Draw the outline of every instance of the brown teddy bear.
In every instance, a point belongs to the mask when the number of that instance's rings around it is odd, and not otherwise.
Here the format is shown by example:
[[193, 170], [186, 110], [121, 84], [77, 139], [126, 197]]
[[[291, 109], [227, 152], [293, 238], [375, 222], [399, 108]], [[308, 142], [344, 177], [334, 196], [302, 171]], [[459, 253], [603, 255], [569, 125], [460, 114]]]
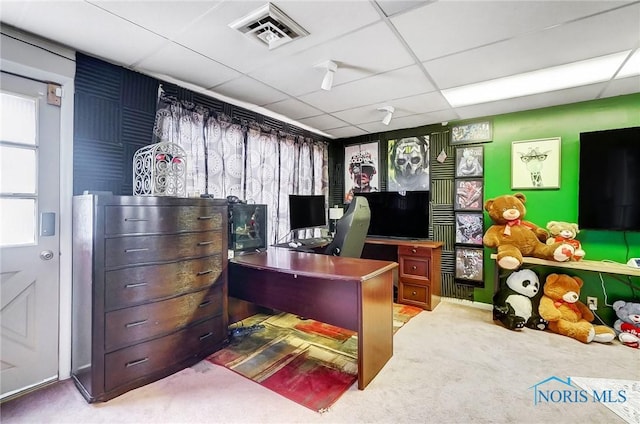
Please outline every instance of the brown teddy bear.
[[540, 317], [548, 321], [548, 329], [553, 332], [570, 337], [585, 343], [593, 341], [604, 343], [611, 342], [615, 337], [615, 332], [609, 327], [602, 325], [592, 325], [594, 315], [585, 304], [579, 301], [579, 295], [583, 282], [580, 278], [567, 275], [554, 273], [547, 276], [539, 306]]
[[557, 242], [561, 242], [571, 244], [574, 248], [574, 253], [572, 257], [573, 260], [578, 261], [584, 258], [585, 252], [582, 248], [580, 241], [576, 240], [576, 236], [580, 232], [578, 224], [559, 221], [549, 221], [546, 227], [550, 234], [550, 236], [545, 243], [552, 244]]
[[522, 264], [523, 256], [532, 256], [538, 258], [562, 262], [570, 259], [574, 253], [574, 249], [570, 244], [558, 242], [549, 245], [545, 243], [548, 237], [547, 231], [524, 219], [526, 212], [525, 204], [526, 198], [521, 192], [513, 195], [503, 195], [486, 201], [484, 207], [493, 222], [484, 235], [483, 242], [486, 247], [497, 248], [497, 262], [500, 267], [506, 269], [516, 269]]

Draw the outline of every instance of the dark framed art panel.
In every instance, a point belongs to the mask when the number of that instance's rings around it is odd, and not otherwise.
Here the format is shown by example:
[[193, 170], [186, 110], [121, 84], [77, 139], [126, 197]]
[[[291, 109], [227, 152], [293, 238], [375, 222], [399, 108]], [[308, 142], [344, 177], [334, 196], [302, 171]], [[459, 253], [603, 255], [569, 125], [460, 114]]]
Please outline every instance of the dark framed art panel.
[[455, 219], [456, 241], [457, 244], [465, 244], [479, 246], [483, 245], [483, 212], [455, 212]]
[[475, 122], [460, 123], [452, 126], [450, 144], [453, 145], [461, 144], [480, 143], [492, 141], [492, 121], [477, 121]]
[[479, 247], [455, 246], [455, 258], [456, 262], [455, 271], [455, 278], [457, 282], [464, 284], [480, 287], [484, 287], [483, 272], [483, 248]]
[[484, 187], [483, 179], [456, 179], [454, 189], [454, 210], [459, 211], [483, 211], [483, 191]]
[[484, 151], [483, 146], [466, 146], [456, 148], [456, 156], [455, 154], [456, 163], [455, 178], [473, 177], [483, 177], [483, 173]]
[[358, 193], [362, 193], [379, 191], [378, 171], [379, 167], [379, 144], [377, 141], [369, 143], [345, 146], [345, 184], [344, 203], [350, 203], [354, 195]]

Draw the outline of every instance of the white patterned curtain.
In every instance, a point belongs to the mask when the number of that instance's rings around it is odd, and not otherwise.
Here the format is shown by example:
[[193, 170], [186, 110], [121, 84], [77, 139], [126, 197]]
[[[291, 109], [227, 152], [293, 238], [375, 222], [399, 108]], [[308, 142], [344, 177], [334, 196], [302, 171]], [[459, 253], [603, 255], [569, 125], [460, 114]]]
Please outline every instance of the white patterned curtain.
[[153, 132], [154, 143], [169, 142], [180, 145], [185, 151], [187, 164], [186, 177], [186, 192], [189, 196], [206, 192], [204, 129], [204, 122], [207, 113], [205, 109], [196, 107], [193, 103], [161, 97], [158, 104]]
[[[189, 196], [207, 193], [216, 198], [225, 198], [231, 194], [251, 203], [268, 205], [267, 241], [270, 245], [284, 240], [290, 234], [288, 194], [323, 195], [328, 199], [328, 147], [326, 143], [275, 131], [252, 122], [244, 127], [231, 121], [229, 117], [189, 103], [160, 95], [154, 128], [154, 142], [172, 142], [180, 145], [186, 151], [187, 167], [187, 192]], [[295, 237], [320, 237], [320, 229], [300, 231]]]

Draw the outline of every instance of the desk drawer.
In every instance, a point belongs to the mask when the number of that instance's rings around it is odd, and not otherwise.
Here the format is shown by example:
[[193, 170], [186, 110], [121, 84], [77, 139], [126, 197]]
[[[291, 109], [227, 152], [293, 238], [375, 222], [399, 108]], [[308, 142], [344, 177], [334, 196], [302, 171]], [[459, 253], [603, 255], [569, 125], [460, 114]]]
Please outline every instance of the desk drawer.
[[398, 256], [409, 256], [426, 258], [430, 258], [432, 253], [432, 249], [428, 247], [412, 246], [398, 246]]
[[430, 265], [430, 260], [426, 259], [410, 257], [399, 257], [400, 267], [400, 277], [408, 277], [421, 280], [428, 282], [431, 274]]
[[223, 251], [221, 232], [212, 232], [193, 233], [176, 235], [140, 236], [106, 239], [105, 244], [105, 263], [107, 268], [150, 262], [156, 262], [185, 259], [195, 257], [209, 256]]
[[111, 351], [147, 339], [171, 332], [186, 326], [193, 322], [213, 316], [222, 314], [223, 306], [223, 293], [222, 286], [218, 285], [202, 291], [163, 301], [110, 312], [105, 315], [105, 351]]
[[194, 231], [203, 231], [220, 230], [222, 226], [222, 213], [227, 211], [220, 207], [209, 206], [108, 206], [105, 209], [105, 235], [118, 235], [164, 233], [174, 233]]
[[220, 276], [222, 260], [220, 254], [204, 258], [157, 265], [148, 265], [109, 271], [105, 275], [105, 307], [107, 311], [126, 307], [172, 296], [205, 287], [214, 284]]
[[105, 389], [108, 391], [139, 378], [147, 376], [192, 357], [203, 356], [213, 352], [216, 346], [226, 338], [226, 330], [223, 326], [223, 318], [219, 316], [162, 338], [143, 343], [105, 355]]
[[400, 281], [399, 294], [399, 302], [402, 303], [412, 304], [423, 307], [427, 305], [430, 298], [429, 290], [429, 286], [418, 285], [408, 284]]

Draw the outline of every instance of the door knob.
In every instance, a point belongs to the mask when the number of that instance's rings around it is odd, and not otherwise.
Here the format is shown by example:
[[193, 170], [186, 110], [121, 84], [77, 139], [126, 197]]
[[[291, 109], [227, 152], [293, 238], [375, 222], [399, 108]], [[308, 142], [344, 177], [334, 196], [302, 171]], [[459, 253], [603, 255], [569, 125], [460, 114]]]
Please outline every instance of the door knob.
[[40, 258], [43, 260], [49, 260], [53, 259], [54, 255], [54, 253], [50, 250], [45, 250], [47, 251], [42, 251], [40, 254]]

